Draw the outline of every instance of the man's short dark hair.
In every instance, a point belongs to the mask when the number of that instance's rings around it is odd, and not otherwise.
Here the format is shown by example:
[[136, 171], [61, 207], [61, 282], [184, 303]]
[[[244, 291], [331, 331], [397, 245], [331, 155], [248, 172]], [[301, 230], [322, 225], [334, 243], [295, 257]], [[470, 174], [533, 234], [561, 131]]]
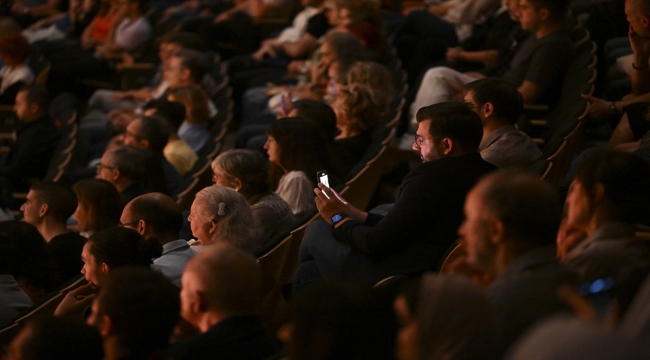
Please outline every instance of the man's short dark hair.
[[144, 117], [140, 119], [140, 127], [137, 136], [141, 137], [149, 141], [149, 149], [156, 153], [162, 154], [164, 149], [167, 144], [169, 138], [170, 128], [165, 120], [157, 116], [150, 117]]
[[[183, 226], [183, 219], [181, 209], [170, 199], [166, 202], [151, 196], [139, 197], [133, 200], [130, 207], [131, 215], [133, 220], [144, 220], [148, 225], [152, 227], [155, 234], [178, 234]], [[167, 195], [159, 194], [162, 197]]]
[[205, 51], [205, 45], [201, 39], [196, 33], [186, 32], [172, 32], [159, 38], [158, 43], [160, 44], [164, 43], [180, 45], [179, 46], [184, 49], [190, 49], [200, 51]]
[[586, 156], [577, 168], [575, 178], [583, 187], [590, 201], [593, 205], [597, 183], [603, 185], [606, 199], [611, 205], [607, 209], [610, 221], [624, 221], [630, 223], [647, 222], [650, 214], [650, 190], [648, 185], [650, 181], [650, 166], [647, 162], [632, 154], [611, 150], [603, 150]]
[[25, 329], [30, 331], [20, 350], [21, 360], [56, 360], [60, 359], [79, 360], [85, 359], [92, 360], [100, 360], [104, 358], [102, 338], [96, 329], [89, 326], [79, 320], [52, 316], [35, 317], [29, 321]]
[[36, 104], [41, 112], [47, 113], [50, 105], [50, 97], [47, 90], [43, 85], [34, 84], [32, 85], [24, 86], [19, 90], [26, 92], [26, 98], [28, 104]]
[[192, 78], [196, 84], [200, 84], [207, 70], [207, 61], [205, 55], [201, 52], [195, 50], [187, 49], [181, 49], [174, 53], [173, 57], [178, 57], [180, 60], [180, 65], [185, 69], [189, 70]]
[[155, 116], [163, 118], [169, 126], [170, 130], [176, 132], [183, 122], [185, 118], [186, 112], [186, 108], [182, 103], [178, 102], [171, 102], [165, 99], [157, 99], [159, 100], [149, 102], [145, 105], [145, 109], [156, 109]]
[[68, 186], [57, 182], [48, 181], [34, 184], [30, 187], [40, 201], [48, 205], [48, 210], [52, 217], [58, 222], [65, 223], [69, 217], [73, 215], [77, 207], [77, 197], [73, 190]]
[[178, 288], [169, 282], [163, 275], [146, 268], [126, 266], [109, 272], [106, 280], [97, 296], [98, 315], [104, 315], [110, 318], [121, 344], [129, 349], [133, 354], [149, 355], [146, 353], [162, 349], [168, 345], [170, 336], [178, 320], [180, 311], [180, 302]]
[[145, 170], [146, 166], [145, 161], [145, 150], [136, 148], [131, 146], [120, 146], [111, 150], [109, 158], [110, 160], [110, 165], [116, 168], [120, 171], [120, 175], [135, 182], [142, 181], [145, 177]]
[[503, 170], [486, 175], [480, 182], [484, 185], [481, 196], [485, 211], [490, 213], [504, 223], [506, 233], [518, 241], [518, 245], [527, 245], [531, 248], [541, 247], [555, 243], [557, 233], [560, 225], [561, 213], [554, 190], [545, 182], [531, 174], [518, 170]]
[[104, 263], [110, 267], [111, 271], [115, 268], [129, 265], [136, 266], [148, 267], [152, 264], [152, 259], [160, 257], [162, 251], [162, 247], [158, 242], [147, 240], [135, 230], [121, 227], [112, 227], [97, 231], [87, 240], [91, 244], [90, 252], [99, 264]]
[[467, 103], [461, 101], [445, 102], [431, 105], [420, 108], [415, 116], [418, 123], [428, 120], [432, 120], [429, 128], [430, 134], [437, 143], [444, 138], [450, 138], [458, 142], [461, 148], [469, 152], [476, 152], [482, 139], [483, 134], [483, 130], [480, 118]]
[[566, 16], [568, 11], [568, 5], [569, 1], [565, 0], [528, 0], [529, 3], [537, 10], [544, 8], [548, 9], [555, 18], [560, 18]]
[[487, 103], [491, 103], [494, 109], [493, 113], [495, 117], [511, 125], [516, 124], [523, 111], [523, 97], [516, 87], [500, 79], [492, 78], [485, 78], [468, 83], [465, 87], [466, 92], [472, 92], [472, 96], [477, 106], [481, 107]]

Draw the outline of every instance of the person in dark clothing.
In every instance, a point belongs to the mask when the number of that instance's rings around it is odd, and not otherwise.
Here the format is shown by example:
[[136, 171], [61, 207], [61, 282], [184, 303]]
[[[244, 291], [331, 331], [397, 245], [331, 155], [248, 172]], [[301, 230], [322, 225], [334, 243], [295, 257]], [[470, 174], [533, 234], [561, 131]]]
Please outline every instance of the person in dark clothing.
[[450, 102], [424, 107], [418, 111], [417, 119], [419, 123], [413, 149], [419, 152], [424, 163], [410, 172], [403, 181], [396, 203], [385, 216], [361, 211], [350, 206], [333, 191], [321, 185], [315, 190], [317, 207], [325, 221], [314, 222], [308, 226], [300, 251], [300, 264], [294, 277], [294, 287], [298, 289], [308, 283], [319, 279], [350, 278], [372, 284], [388, 276], [413, 273], [436, 268], [448, 248], [456, 240], [456, 228], [462, 221], [462, 204], [468, 191], [480, 177], [496, 168], [482, 159], [477, 150], [483, 134], [480, 119], [466, 103]]
[[278, 343], [261, 321], [257, 311], [260, 299], [261, 273], [255, 258], [251, 254], [228, 243], [220, 243], [211, 246], [191, 259], [188, 263], [182, 276], [181, 305], [181, 316], [193, 326], [199, 330], [201, 334], [182, 342], [176, 344], [169, 349], [167, 355], [172, 359], [190, 359], [195, 360], [221, 358], [255, 360], [265, 359], [277, 353], [280, 349]]
[[69, 231], [66, 225], [68, 218], [74, 214], [77, 207], [77, 197], [74, 191], [64, 184], [55, 182], [40, 182], [31, 186], [25, 202], [21, 207], [24, 217], [24, 221], [36, 227], [47, 243], [46, 250], [49, 256], [50, 266], [55, 287], [59, 286], [78, 275], [83, 265], [80, 255], [86, 240], [83, 236]]
[[49, 97], [45, 88], [41, 86], [36, 85], [20, 89], [17, 95], [14, 110], [20, 122], [15, 132], [15, 141], [9, 152], [0, 165], [0, 188], [1, 196], [0, 201], [4, 207], [13, 204], [12, 191], [27, 191], [29, 187], [29, 179], [41, 179], [45, 175], [54, 149], [60, 136], [59, 130], [55, 126], [52, 120], [48, 117]]

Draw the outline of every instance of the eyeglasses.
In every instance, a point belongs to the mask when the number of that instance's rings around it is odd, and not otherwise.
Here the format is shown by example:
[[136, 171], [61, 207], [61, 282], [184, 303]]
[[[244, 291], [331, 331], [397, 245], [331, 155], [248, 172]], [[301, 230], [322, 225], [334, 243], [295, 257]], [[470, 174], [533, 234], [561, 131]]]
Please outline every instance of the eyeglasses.
[[416, 134], [415, 136], [414, 134], [414, 144], [418, 145], [416, 146], [421, 146], [425, 139], [425, 138], [420, 136]]
[[96, 169], [97, 173], [98, 172], [103, 168], [110, 169], [108, 170], [116, 169], [116, 167], [113, 167], [105, 165], [101, 163], [99, 163], [95, 165]]
[[117, 227], [121, 227], [124, 228], [133, 226], [139, 223], [140, 219], [130, 222], [126, 223], [123, 223], [119, 222], [117, 226]]

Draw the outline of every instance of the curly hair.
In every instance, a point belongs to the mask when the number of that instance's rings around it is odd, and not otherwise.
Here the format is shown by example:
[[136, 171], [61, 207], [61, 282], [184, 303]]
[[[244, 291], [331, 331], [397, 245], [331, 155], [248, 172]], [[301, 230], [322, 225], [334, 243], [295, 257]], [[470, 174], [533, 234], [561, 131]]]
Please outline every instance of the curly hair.
[[217, 156], [211, 164], [211, 168], [215, 172], [219, 171], [231, 182], [238, 178], [241, 182], [242, 186], [239, 192], [247, 198], [255, 198], [257, 199], [271, 192], [271, 187], [269, 179], [269, 166], [267, 161], [260, 152], [248, 149], [231, 149]]
[[198, 211], [193, 215], [206, 222], [212, 221], [218, 224], [216, 231], [212, 235], [211, 243], [222, 242], [226, 242], [249, 251], [253, 251], [261, 234], [261, 229], [258, 222], [254, 216], [250, 207], [243, 195], [228, 187], [215, 185], [205, 188], [197, 193], [194, 201]]
[[345, 85], [340, 88], [337, 101], [341, 104], [350, 122], [349, 125], [352, 131], [361, 132], [371, 129], [379, 124], [384, 118], [388, 110], [389, 101], [393, 94], [390, 74], [382, 65], [372, 62], [360, 62], [353, 63], [346, 75]]
[[20, 34], [15, 34], [4, 37], [0, 39], [0, 55], [6, 64], [15, 65], [23, 63], [31, 53], [31, 48], [26, 38]]

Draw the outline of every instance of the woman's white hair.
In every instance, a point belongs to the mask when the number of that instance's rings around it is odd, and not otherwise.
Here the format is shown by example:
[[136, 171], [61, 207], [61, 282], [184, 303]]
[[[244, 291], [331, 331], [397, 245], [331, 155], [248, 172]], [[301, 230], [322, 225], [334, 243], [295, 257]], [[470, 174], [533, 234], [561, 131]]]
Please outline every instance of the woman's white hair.
[[197, 209], [194, 215], [205, 222], [214, 221], [218, 226], [211, 239], [213, 243], [224, 241], [239, 247], [250, 251], [254, 251], [260, 239], [261, 229], [259, 223], [251, 211], [250, 206], [242, 195], [236, 191], [228, 187], [215, 185], [205, 188], [197, 193], [194, 201]]

